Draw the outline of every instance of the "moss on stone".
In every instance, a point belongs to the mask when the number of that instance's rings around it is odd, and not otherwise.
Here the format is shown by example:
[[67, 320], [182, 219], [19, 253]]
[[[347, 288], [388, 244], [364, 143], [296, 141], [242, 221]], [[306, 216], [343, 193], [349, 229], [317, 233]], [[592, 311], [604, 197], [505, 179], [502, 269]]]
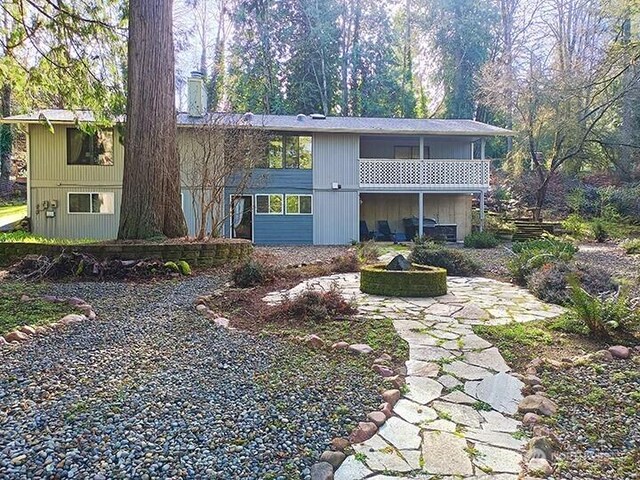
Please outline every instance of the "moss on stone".
[[422, 265], [412, 264], [413, 269], [408, 271], [387, 271], [384, 265], [365, 266], [361, 270], [360, 288], [362, 292], [377, 295], [409, 297], [431, 297], [444, 295], [448, 292], [446, 282], [447, 274], [445, 269], [441, 268]]

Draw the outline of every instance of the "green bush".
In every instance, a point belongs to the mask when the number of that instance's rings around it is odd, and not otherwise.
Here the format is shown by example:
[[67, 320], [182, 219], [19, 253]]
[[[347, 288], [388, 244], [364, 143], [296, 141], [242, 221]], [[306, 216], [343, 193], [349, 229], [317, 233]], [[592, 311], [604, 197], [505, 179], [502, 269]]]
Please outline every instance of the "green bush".
[[521, 283], [525, 283], [527, 278], [532, 272], [546, 264], [561, 261], [568, 262], [573, 258], [578, 249], [572, 243], [560, 240], [557, 237], [547, 236], [543, 238], [513, 244], [512, 250], [515, 255], [510, 259], [507, 266], [515, 281]]
[[372, 240], [368, 240], [370, 241], [360, 243], [358, 246], [358, 256], [360, 260], [364, 263], [374, 263], [383, 253], [382, 249]]
[[593, 236], [598, 243], [602, 243], [606, 241], [609, 235], [606, 228], [604, 223], [599, 220], [595, 220], [591, 226]]
[[468, 248], [472, 248], [483, 249], [493, 248], [499, 245], [500, 243], [499, 239], [493, 234], [489, 232], [474, 232], [467, 235], [464, 239], [464, 246]]
[[635, 238], [637, 239], [628, 239], [624, 241], [621, 243], [621, 247], [624, 249], [627, 254], [640, 254], [640, 238]]
[[187, 276], [191, 275], [192, 271], [190, 266], [189, 263], [183, 260], [181, 260], [177, 262], [177, 266], [179, 270], [182, 275]]
[[589, 228], [588, 224], [582, 216], [578, 214], [574, 213], [568, 216], [562, 223], [562, 226], [566, 233], [576, 238], [582, 239], [586, 237], [589, 233]]
[[271, 282], [274, 277], [272, 270], [268, 267], [253, 260], [250, 260], [237, 267], [232, 274], [232, 279], [236, 285], [242, 288], [246, 288], [264, 284]]
[[429, 243], [422, 245], [416, 245], [413, 249], [409, 259], [413, 263], [438, 267], [446, 269], [448, 275], [459, 276], [470, 276], [479, 273], [481, 269], [479, 264], [477, 263], [462, 251], [447, 248]]
[[621, 291], [614, 295], [608, 296], [602, 296], [592, 295], [579, 285], [578, 280], [574, 279], [570, 281], [571, 316], [574, 320], [582, 322], [586, 327], [591, 335], [599, 337], [608, 337], [613, 330], [630, 330], [638, 326], [639, 314], [632, 306], [625, 292]]

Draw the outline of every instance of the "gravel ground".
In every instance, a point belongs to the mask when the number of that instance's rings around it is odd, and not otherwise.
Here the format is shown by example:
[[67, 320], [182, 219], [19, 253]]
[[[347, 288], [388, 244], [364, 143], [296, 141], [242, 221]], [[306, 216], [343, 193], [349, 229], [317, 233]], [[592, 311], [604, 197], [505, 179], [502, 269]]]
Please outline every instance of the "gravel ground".
[[640, 388], [640, 371], [637, 363], [631, 360], [615, 360], [609, 363], [575, 367], [568, 371], [548, 371], [544, 376], [544, 382], [552, 399], [560, 405], [554, 430], [561, 447], [556, 460], [556, 473], [551, 477], [555, 480], [632, 480], [640, 478]]
[[306, 264], [318, 261], [327, 261], [338, 256], [344, 255], [352, 247], [342, 246], [295, 245], [297, 246], [261, 246], [255, 247], [255, 255], [264, 262], [276, 265], [283, 266]]
[[106, 283], [52, 284], [50, 293], [62, 296], [79, 296], [92, 303], [100, 317], [95, 321], [77, 325], [20, 346], [0, 349], [0, 479], [66, 478], [99, 479], [140, 478], [286, 479], [309, 478], [309, 468], [334, 436], [344, 436], [347, 428], [379, 404], [373, 374], [353, 361], [343, 362], [270, 337], [260, 337], [213, 328], [207, 320], [193, 312], [191, 303], [196, 295], [211, 291], [225, 279], [196, 277], [183, 281], [146, 284]]

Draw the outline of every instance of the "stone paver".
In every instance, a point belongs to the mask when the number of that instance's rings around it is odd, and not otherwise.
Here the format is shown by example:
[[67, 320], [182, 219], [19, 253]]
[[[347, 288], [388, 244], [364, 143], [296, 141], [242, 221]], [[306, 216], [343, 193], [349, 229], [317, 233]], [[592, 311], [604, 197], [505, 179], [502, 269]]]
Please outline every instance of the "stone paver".
[[432, 298], [389, 298], [359, 293], [359, 274], [349, 273], [307, 280], [289, 291], [273, 292], [263, 299], [269, 304], [279, 303], [286, 296], [295, 296], [309, 288], [322, 291], [337, 287], [346, 299], [355, 300], [363, 317], [377, 316], [391, 318], [398, 333], [409, 345], [410, 359], [406, 363], [408, 388], [393, 409], [394, 413], [372, 439], [353, 448], [366, 458], [349, 456], [335, 474], [337, 480], [368, 478], [382, 480], [398, 478], [426, 479], [431, 477], [473, 480], [515, 480], [520, 472], [526, 440], [513, 437], [522, 424], [509, 416], [516, 412], [521, 396], [522, 382], [510, 374], [510, 368], [498, 350], [489, 342], [473, 333], [471, 325], [501, 325], [513, 322], [524, 322], [555, 317], [565, 312], [562, 308], [539, 301], [523, 288], [486, 278], [448, 277], [448, 295]]

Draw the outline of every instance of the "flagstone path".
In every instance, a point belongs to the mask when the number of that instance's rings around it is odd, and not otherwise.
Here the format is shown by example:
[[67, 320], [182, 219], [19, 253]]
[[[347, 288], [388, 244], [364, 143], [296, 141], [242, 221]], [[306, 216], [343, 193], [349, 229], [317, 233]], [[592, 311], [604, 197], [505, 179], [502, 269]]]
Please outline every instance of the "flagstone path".
[[472, 325], [496, 325], [545, 319], [559, 316], [564, 310], [560, 307], [541, 302], [525, 290], [513, 285], [486, 278], [448, 277], [448, 295], [434, 298], [388, 298], [364, 294], [359, 291], [359, 273], [335, 275], [308, 280], [288, 291], [271, 293], [264, 299], [269, 303], [278, 303], [287, 295], [292, 297], [307, 289], [326, 290], [337, 287], [346, 298], [355, 298], [361, 315], [371, 318], [392, 318], [399, 335], [409, 343], [410, 357], [406, 364], [408, 389], [393, 408], [393, 414], [371, 439], [353, 446], [356, 454], [348, 457], [335, 473], [335, 480], [412, 478], [426, 479], [433, 475], [440, 479], [463, 478], [477, 480], [516, 480], [520, 472], [526, 441], [519, 430], [520, 422], [510, 417], [517, 411], [524, 383], [509, 373], [510, 369], [497, 348], [472, 332]]

